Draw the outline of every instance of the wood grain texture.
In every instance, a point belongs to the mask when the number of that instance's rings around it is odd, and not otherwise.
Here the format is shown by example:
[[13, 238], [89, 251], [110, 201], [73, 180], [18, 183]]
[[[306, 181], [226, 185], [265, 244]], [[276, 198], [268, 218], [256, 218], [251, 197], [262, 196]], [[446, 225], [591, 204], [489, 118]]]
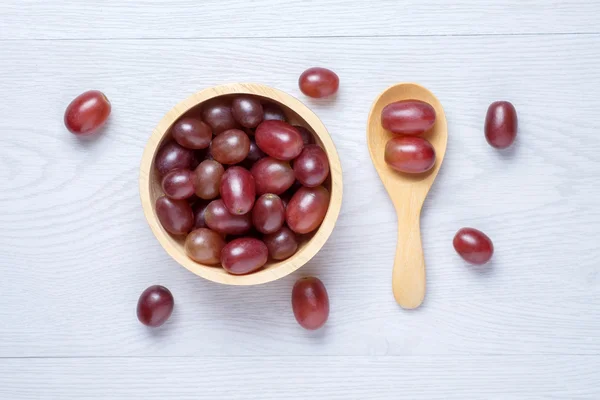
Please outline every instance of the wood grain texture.
[[72, 400], [109, 398], [113, 400], [129, 400], [133, 398], [193, 400], [235, 399], [294, 400], [336, 400], [359, 399], [386, 400], [398, 399], [415, 400], [534, 400], [547, 399], [594, 400], [600, 398], [600, 366], [596, 358], [576, 356], [515, 356], [503, 358], [504, 362], [499, 363], [499, 357], [471, 356], [444, 357], [326, 357], [252, 357], [160, 358], [44, 359], [0, 360], [0, 398], [15, 400], [42, 400], [51, 399]]
[[[139, 187], [143, 211], [154, 234], [163, 248], [180, 264], [197, 275], [214, 282], [232, 285], [256, 285], [274, 281], [290, 274], [304, 265], [323, 247], [333, 230], [341, 209], [343, 187], [341, 166], [337, 150], [325, 126], [312, 111], [297, 99], [282, 91], [265, 85], [250, 83], [234, 83], [210, 87], [194, 94], [183, 100], [166, 113], [152, 133], [143, 153], [140, 169]], [[198, 263], [189, 258], [184, 247], [185, 236], [172, 236], [161, 226], [156, 213], [156, 199], [163, 195], [158, 172], [153, 162], [160, 147], [169, 137], [169, 131], [173, 123], [190, 110], [220, 96], [228, 96], [236, 94], [250, 94], [279, 105], [286, 114], [288, 122], [294, 125], [302, 125], [310, 130], [327, 155], [330, 168], [330, 176], [325, 185], [330, 196], [327, 212], [319, 228], [308, 235], [304, 235], [296, 253], [286, 260], [274, 262], [270, 260], [261, 270], [245, 275], [234, 275], [227, 273], [224, 269]]]
[[596, 0], [506, 0], [502, 1], [462, 0], [449, 1], [445, 0], [380, 0], [373, 2], [357, 0], [337, 0], [317, 1], [295, 0], [282, 1], [266, 0], [205, 0], [200, 3], [194, 0], [157, 1], [153, 0], [27, 0], [3, 0], [0, 4], [0, 39], [51, 39], [168, 38], [279, 37], [422, 35], [521, 34], [558, 33], [599, 33], [597, 18], [600, 6]]
[[[597, 182], [600, 171], [600, 140], [595, 113], [600, 107], [596, 89], [600, 83], [600, 36], [554, 36], [550, 37], [474, 37], [266, 40], [82, 41], [0, 43], [0, 116], [0, 219], [1, 357], [39, 356], [228, 355], [307, 355], [600, 354], [600, 279], [597, 234], [600, 223]], [[138, 195], [138, 168], [147, 139], [159, 120], [177, 101], [203, 88], [232, 81], [260, 81], [302, 98], [326, 125], [338, 149], [344, 173], [344, 201], [335, 231], [322, 250], [302, 270], [278, 281], [257, 287], [228, 287], [204, 281], [177, 265], [159, 246], [145, 222]], [[366, 120], [371, 104], [380, 91], [398, 81], [416, 81], [432, 90], [445, 107], [450, 139], [443, 166], [424, 206], [421, 224], [428, 275], [428, 297], [417, 312], [402, 312], [389, 290], [397, 230], [394, 209], [370, 161], [365, 138]], [[295, 324], [289, 301], [293, 280], [305, 274], [317, 274], [327, 286], [331, 303], [330, 321], [322, 332], [306, 333]], [[62, 123], [63, 110], [74, 96], [89, 88], [103, 89], [114, 107], [105, 132], [84, 142], [68, 133]], [[487, 145], [482, 130], [488, 103], [501, 99], [511, 100], [519, 112], [520, 130], [515, 148], [502, 154]], [[160, 330], [148, 331], [134, 318], [138, 294], [151, 284], [164, 284], [174, 293], [176, 304], [173, 318]], [[466, 266], [452, 249], [452, 236], [461, 226], [476, 226], [493, 238], [497, 253], [488, 268], [480, 270]], [[312, 100], [301, 97], [296, 82], [301, 71], [319, 62], [339, 73], [342, 88], [334, 100]]]
[[[425, 87], [412, 83], [401, 83], [389, 87], [377, 97], [369, 113], [367, 124], [367, 143], [373, 164], [394, 206], [397, 215], [398, 225], [397, 243], [392, 276], [392, 287], [395, 299], [404, 309], [413, 309], [419, 307], [424, 299], [426, 287], [426, 275], [420, 228], [420, 218], [423, 205], [443, 162], [448, 140], [447, 123], [443, 107], [437, 98]], [[419, 100], [430, 104], [435, 110], [435, 125], [423, 137], [430, 142], [435, 150], [435, 164], [427, 173], [418, 174], [399, 173], [388, 166], [385, 160], [386, 144], [395, 135], [383, 128], [381, 118], [383, 109], [389, 104], [404, 100]]]

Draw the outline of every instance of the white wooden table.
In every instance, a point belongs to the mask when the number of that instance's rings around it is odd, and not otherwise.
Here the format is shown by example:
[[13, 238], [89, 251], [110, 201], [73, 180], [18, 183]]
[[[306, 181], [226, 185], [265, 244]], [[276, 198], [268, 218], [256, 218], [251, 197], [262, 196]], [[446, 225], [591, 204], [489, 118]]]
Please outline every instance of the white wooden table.
[[[2, 400], [75, 399], [382, 399], [600, 399], [600, 122], [600, 1], [515, 0], [507, 1], [455, 0], [358, 1], [262, 0], [134, 0], [3, 0], [0, 4], [0, 394]], [[152, 235], [141, 210], [137, 185], [139, 161], [148, 135], [167, 110], [189, 94], [212, 85], [236, 81], [254, 81], [278, 87], [305, 101], [322, 119], [335, 140], [344, 168], [344, 204], [335, 232], [317, 257], [291, 277], [259, 287], [224, 287], [197, 278], [170, 259]], [[371, 102], [386, 86], [403, 81], [416, 81], [430, 88], [444, 104], [449, 123], [449, 146], [442, 170], [426, 204], [421, 224], [428, 270], [428, 291], [424, 307], [408, 313], [394, 303], [390, 281], [396, 234], [394, 211], [371, 163], [366, 146], [365, 125]], [[79, 141], [63, 127], [63, 110], [74, 96], [92, 87], [106, 92], [114, 107], [108, 130], [93, 140]], [[326, 329], [315, 333], [304, 332], [294, 321], [289, 300], [293, 281], [304, 274], [316, 274], [327, 284], [332, 310]], [[514, 102], [520, 116], [517, 146], [504, 154], [494, 150], [483, 139], [483, 121], [488, 104], [501, 98]], [[138, 295], [151, 283], [169, 286], [176, 298], [176, 312], [163, 329], [147, 330], [134, 317]], [[494, 262], [482, 271], [465, 266], [452, 249], [452, 235], [462, 226], [479, 227], [493, 238], [496, 248]], [[336, 100], [314, 101], [301, 96], [296, 81], [303, 69], [317, 65], [334, 69], [342, 80]]]

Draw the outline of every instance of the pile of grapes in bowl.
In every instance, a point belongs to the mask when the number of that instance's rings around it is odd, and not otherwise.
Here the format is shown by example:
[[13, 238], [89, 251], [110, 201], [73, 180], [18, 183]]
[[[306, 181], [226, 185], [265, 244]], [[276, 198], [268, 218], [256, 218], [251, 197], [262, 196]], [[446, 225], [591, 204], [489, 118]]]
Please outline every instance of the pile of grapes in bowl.
[[301, 267], [319, 251], [331, 234], [341, 208], [342, 178], [339, 158], [331, 137], [318, 117], [297, 99], [281, 91], [259, 84], [231, 84], [206, 89], [188, 98], [169, 111], [154, 130], [144, 152], [140, 173], [140, 194], [145, 215], [156, 237], [167, 252], [181, 265], [198, 275], [215, 282], [237, 285], [252, 285], [276, 280]]

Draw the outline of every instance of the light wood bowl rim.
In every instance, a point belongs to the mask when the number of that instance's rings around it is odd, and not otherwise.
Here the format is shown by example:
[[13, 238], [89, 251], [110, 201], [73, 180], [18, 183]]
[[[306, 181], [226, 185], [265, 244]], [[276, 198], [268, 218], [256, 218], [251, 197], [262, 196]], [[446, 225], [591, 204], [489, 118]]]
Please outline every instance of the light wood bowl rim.
[[[343, 186], [341, 165], [336, 148], [327, 130], [321, 121], [310, 109], [297, 99], [282, 91], [265, 85], [253, 83], [232, 83], [205, 89], [194, 94], [179, 103], [166, 113], [153, 131], [144, 149], [140, 167], [139, 189], [143, 211], [150, 228], [161, 245], [174, 260], [194, 274], [214, 282], [231, 285], [257, 285], [277, 280], [290, 274], [308, 262], [323, 246], [331, 234], [341, 210]], [[272, 263], [269, 267], [247, 275], [230, 275], [219, 266], [207, 266], [195, 262], [176, 246], [176, 242], [169, 233], [164, 230], [158, 220], [151, 197], [151, 185], [150, 178], [155, 156], [158, 149], [172, 124], [192, 108], [215, 97], [234, 94], [250, 94], [260, 96], [289, 108], [301, 117], [314, 132], [321, 142], [328, 157], [330, 165], [331, 182], [330, 203], [327, 213], [320, 227], [311, 239], [291, 257], [284, 261]]]

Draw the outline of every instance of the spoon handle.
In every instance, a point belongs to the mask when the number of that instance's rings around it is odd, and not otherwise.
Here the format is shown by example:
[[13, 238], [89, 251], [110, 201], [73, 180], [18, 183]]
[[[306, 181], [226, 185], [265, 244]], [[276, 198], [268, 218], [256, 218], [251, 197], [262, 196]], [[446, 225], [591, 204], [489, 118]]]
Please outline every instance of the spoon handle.
[[408, 207], [398, 210], [398, 237], [396, 253], [393, 270], [392, 283], [394, 296], [398, 304], [405, 309], [413, 309], [418, 307], [423, 301], [425, 294], [426, 281], [425, 276], [425, 265], [421, 239], [420, 226], [420, 212], [415, 212]]

